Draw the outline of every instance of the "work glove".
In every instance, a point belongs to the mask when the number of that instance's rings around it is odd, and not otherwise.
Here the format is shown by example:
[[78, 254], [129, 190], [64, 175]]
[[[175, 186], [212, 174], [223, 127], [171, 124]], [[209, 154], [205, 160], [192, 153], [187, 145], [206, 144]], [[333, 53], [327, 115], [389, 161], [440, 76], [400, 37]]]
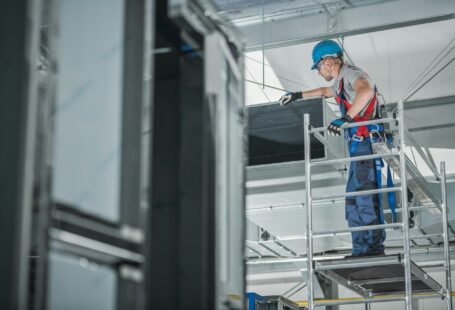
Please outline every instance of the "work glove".
[[340, 136], [341, 134], [341, 127], [346, 123], [350, 123], [354, 122], [352, 118], [350, 116], [346, 115], [338, 119], [333, 120], [328, 127], [328, 134], [335, 136]]
[[288, 92], [279, 99], [279, 102], [281, 106], [284, 106], [291, 102], [302, 98], [302, 92]]

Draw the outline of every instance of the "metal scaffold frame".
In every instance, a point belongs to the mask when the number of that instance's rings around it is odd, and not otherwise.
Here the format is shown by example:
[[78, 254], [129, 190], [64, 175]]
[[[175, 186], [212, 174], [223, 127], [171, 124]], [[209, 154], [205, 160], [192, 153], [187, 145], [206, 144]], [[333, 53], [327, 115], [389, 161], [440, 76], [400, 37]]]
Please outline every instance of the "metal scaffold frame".
[[[353, 227], [342, 230], [344, 232], [362, 231], [376, 229], [385, 229], [396, 228], [401, 229], [403, 234], [402, 261], [404, 267], [405, 295], [401, 297], [394, 296], [379, 298], [365, 298], [354, 303], [366, 303], [392, 301], [405, 301], [406, 310], [413, 310], [412, 299], [444, 296], [447, 304], [447, 309], [452, 310], [452, 297], [448, 223], [447, 208], [446, 181], [445, 163], [441, 162], [440, 170], [441, 200], [438, 205], [432, 206], [440, 209], [442, 217], [443, 229], [442, 235], [444, 246], [444, 262], [443, 266], [446, 278], [446, 282], [442, 292], [431, 295], [423, 295], [417, 294], [413, 295], [411, 266], [412, 267], [411, 255], [409, 219], [408, 215], [411, 210], [408, 206], [405, 142], [404, 112], [403, 101], [399, 100], [397, 109], [398, 115], [397, 119], [389, 118], [378, 119], [370, 121], [349, 124], [343, 127], [348, 128], [372, 124], [398, 122], [399, 151], [385, 154], [378, 154], [314, 162], [311, 161], [311, 155], [310, 142], [311, 134], [315, 135], [320, 132], [328, 131], [326, 127], [316, 128], [311, 128], [309, 114], [304, 114], [304, 141], [305, 163], [306, 210], [307, 260], [308, 281], [307, 285], [308, 301], [308, 309], [312, 310], [316, 307], [328, 305], [322, 300], [315, 303], [314, 294], [314, 278], [316, 270], [315, 262], [313, 258], [313, 237], [323, 234], [330, 234], [334, 236], [341, 231], [329, 231], [317, 232], [313, 231], [312, 214], [313, 202], [317, 200], [331, 199], [341, 197], [355, 196], [361, 194], [379, 194], [387, 192], [401, 192], [401, 203], [402, 221], [398, 223]], [[311, 167], [318, 165], [341, 163], [345, 163], [369, 159], [380, 158], [386, 156], [395, 156], [399, 158], [400, 164], [399, 171], [400, 185], [390, 188], [381, 188], [374, 190], [361, 191], [320, 197], [313, 197], [311, 193]], [[329, 301], [330, 305], [352, 304], [353, 301]], [[427, 208], [411, 208], [418, 212]], [[349, 266], [356, 266], [355, 262]]]

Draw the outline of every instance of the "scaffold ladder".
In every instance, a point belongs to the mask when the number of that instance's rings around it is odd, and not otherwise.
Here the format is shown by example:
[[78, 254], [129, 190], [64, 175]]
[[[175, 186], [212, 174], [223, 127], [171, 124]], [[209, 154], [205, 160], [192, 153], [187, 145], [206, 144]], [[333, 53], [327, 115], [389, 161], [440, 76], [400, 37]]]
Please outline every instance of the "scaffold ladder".
[[[354, 157], [327, 160], [323, 161], [311, 161], [311, 145], [310, 141], [311, 135], [321, 135], [318, 133], [327, 131], [327, 127], [311, 128], [309, 114], [304, 114], [304, 150], [305, 154], [306, 220], [307, 260], [307, 268], [308, 274], [307, 287], [308, 309], [312, 310], [318, 306], [325, 306], [324, 302], [315, 302], [314, 295], [314, 277], [316, 270], [313, 255], [313, 236], [333, 234], [344, 232], [362, 231], [380, 229], [401, 229], [403, 236], [402, 262], [404, 267], [405, 293], [403, 297], [388, 297], [377, 299], [371, 298], [365, 298], [362, 302], [367, 304], [371, 302], [394, 301], [401, 300], [405, 302], [406, 310], [413, 310], [413, 299], [420, 298], [420, 294], [413, 296], [413, 289], [412, 285], [413, 277], [410, 269], [416, 265], [411, 261], [411, 252], [409, 224], [409, 213], [407, 189], [407, 167], [405, 149], [405, 140], [404, 113], [403, 101], [398, 101], [397, 118], [386, 118], [349, 124], [342, 128], [348, 128], [374, 124], [398, 122], [399, 147], [397, 151]], [[388, 192], [400, 192], [401, 202], [402, 221], [398, 223], [383, 224], [349, 228], [335, 231], [313, 231], [312, 214], [313, 202], [330, 199], [369, 194], [380, 194]], [[399, 158], [399, 176], [401, 181], [399, 186], [378, 189], [328, 195], [313, 198], [311, 191], [311, 168], [318, 165], [327, 165], [337, 163], [348, 163], [356, 161], [375, 159], [384, 157], [392, 157]], [[448, 225], [447, 208], [446, 179], [445, 163], [441, 162], [440, 172], [441, 200], [436, 207], [440, 209], [442, 217], [443, 229], [442, 235], [444, 243], [444, 268], [446, 279], [445, 287], [440, 292], [436, 292], [435, 297], [441, 297], [441, 295], [446, 299], [447, 309], [452, 310], [452, 296]], [[353, 259], [350, 266], [355, 266], [357, 262]], [[334, 304], [353, 303], [340, 301]], [[427, 208], [411, 208], [417, 211]], [[373, 259], [370, 264], [374, 265]]]

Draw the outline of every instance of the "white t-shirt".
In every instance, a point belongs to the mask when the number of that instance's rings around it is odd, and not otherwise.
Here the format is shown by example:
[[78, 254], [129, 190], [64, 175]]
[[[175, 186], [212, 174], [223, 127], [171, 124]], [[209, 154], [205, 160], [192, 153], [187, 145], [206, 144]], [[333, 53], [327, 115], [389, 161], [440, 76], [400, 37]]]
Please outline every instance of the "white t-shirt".
[[355, 97], [356, 93], [354, 89], [354, 85], [357, 79], [361, 77], [368, 81], [371, 87], [375, 90], [375, 85], [371, 79], [365, 71], [348, 63], [344, 63], [337, 78], [332, 86], [333, 93], [335, 94], [335, 97], [339, 95], [340, 91], [340, 80], [343, 79], [344, 87], [344, 91], [345, 97], [348, 102], [352, 104]]

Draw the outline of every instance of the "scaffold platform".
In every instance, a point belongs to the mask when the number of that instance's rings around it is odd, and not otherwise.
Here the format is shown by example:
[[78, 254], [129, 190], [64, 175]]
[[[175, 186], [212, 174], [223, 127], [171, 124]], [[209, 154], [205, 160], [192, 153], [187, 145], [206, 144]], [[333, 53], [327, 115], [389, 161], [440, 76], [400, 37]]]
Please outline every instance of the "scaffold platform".
[[[348, 288], [366, 298], [370, 298], [378, 296], [383, 296], [405, 294], [406, 290], [405, 268], [404, 267], [405, 261], [402, 254], [390, 255], [346, 258], [322, 261], [315, 261], [314, 269], [316, 274], [319, 274], [340, 284]], [[446, 293], [444, 288], [411, 260], [410, 264], [412, 283], [412, 289], [413, 293], [435, 293], [444, 297]]]

